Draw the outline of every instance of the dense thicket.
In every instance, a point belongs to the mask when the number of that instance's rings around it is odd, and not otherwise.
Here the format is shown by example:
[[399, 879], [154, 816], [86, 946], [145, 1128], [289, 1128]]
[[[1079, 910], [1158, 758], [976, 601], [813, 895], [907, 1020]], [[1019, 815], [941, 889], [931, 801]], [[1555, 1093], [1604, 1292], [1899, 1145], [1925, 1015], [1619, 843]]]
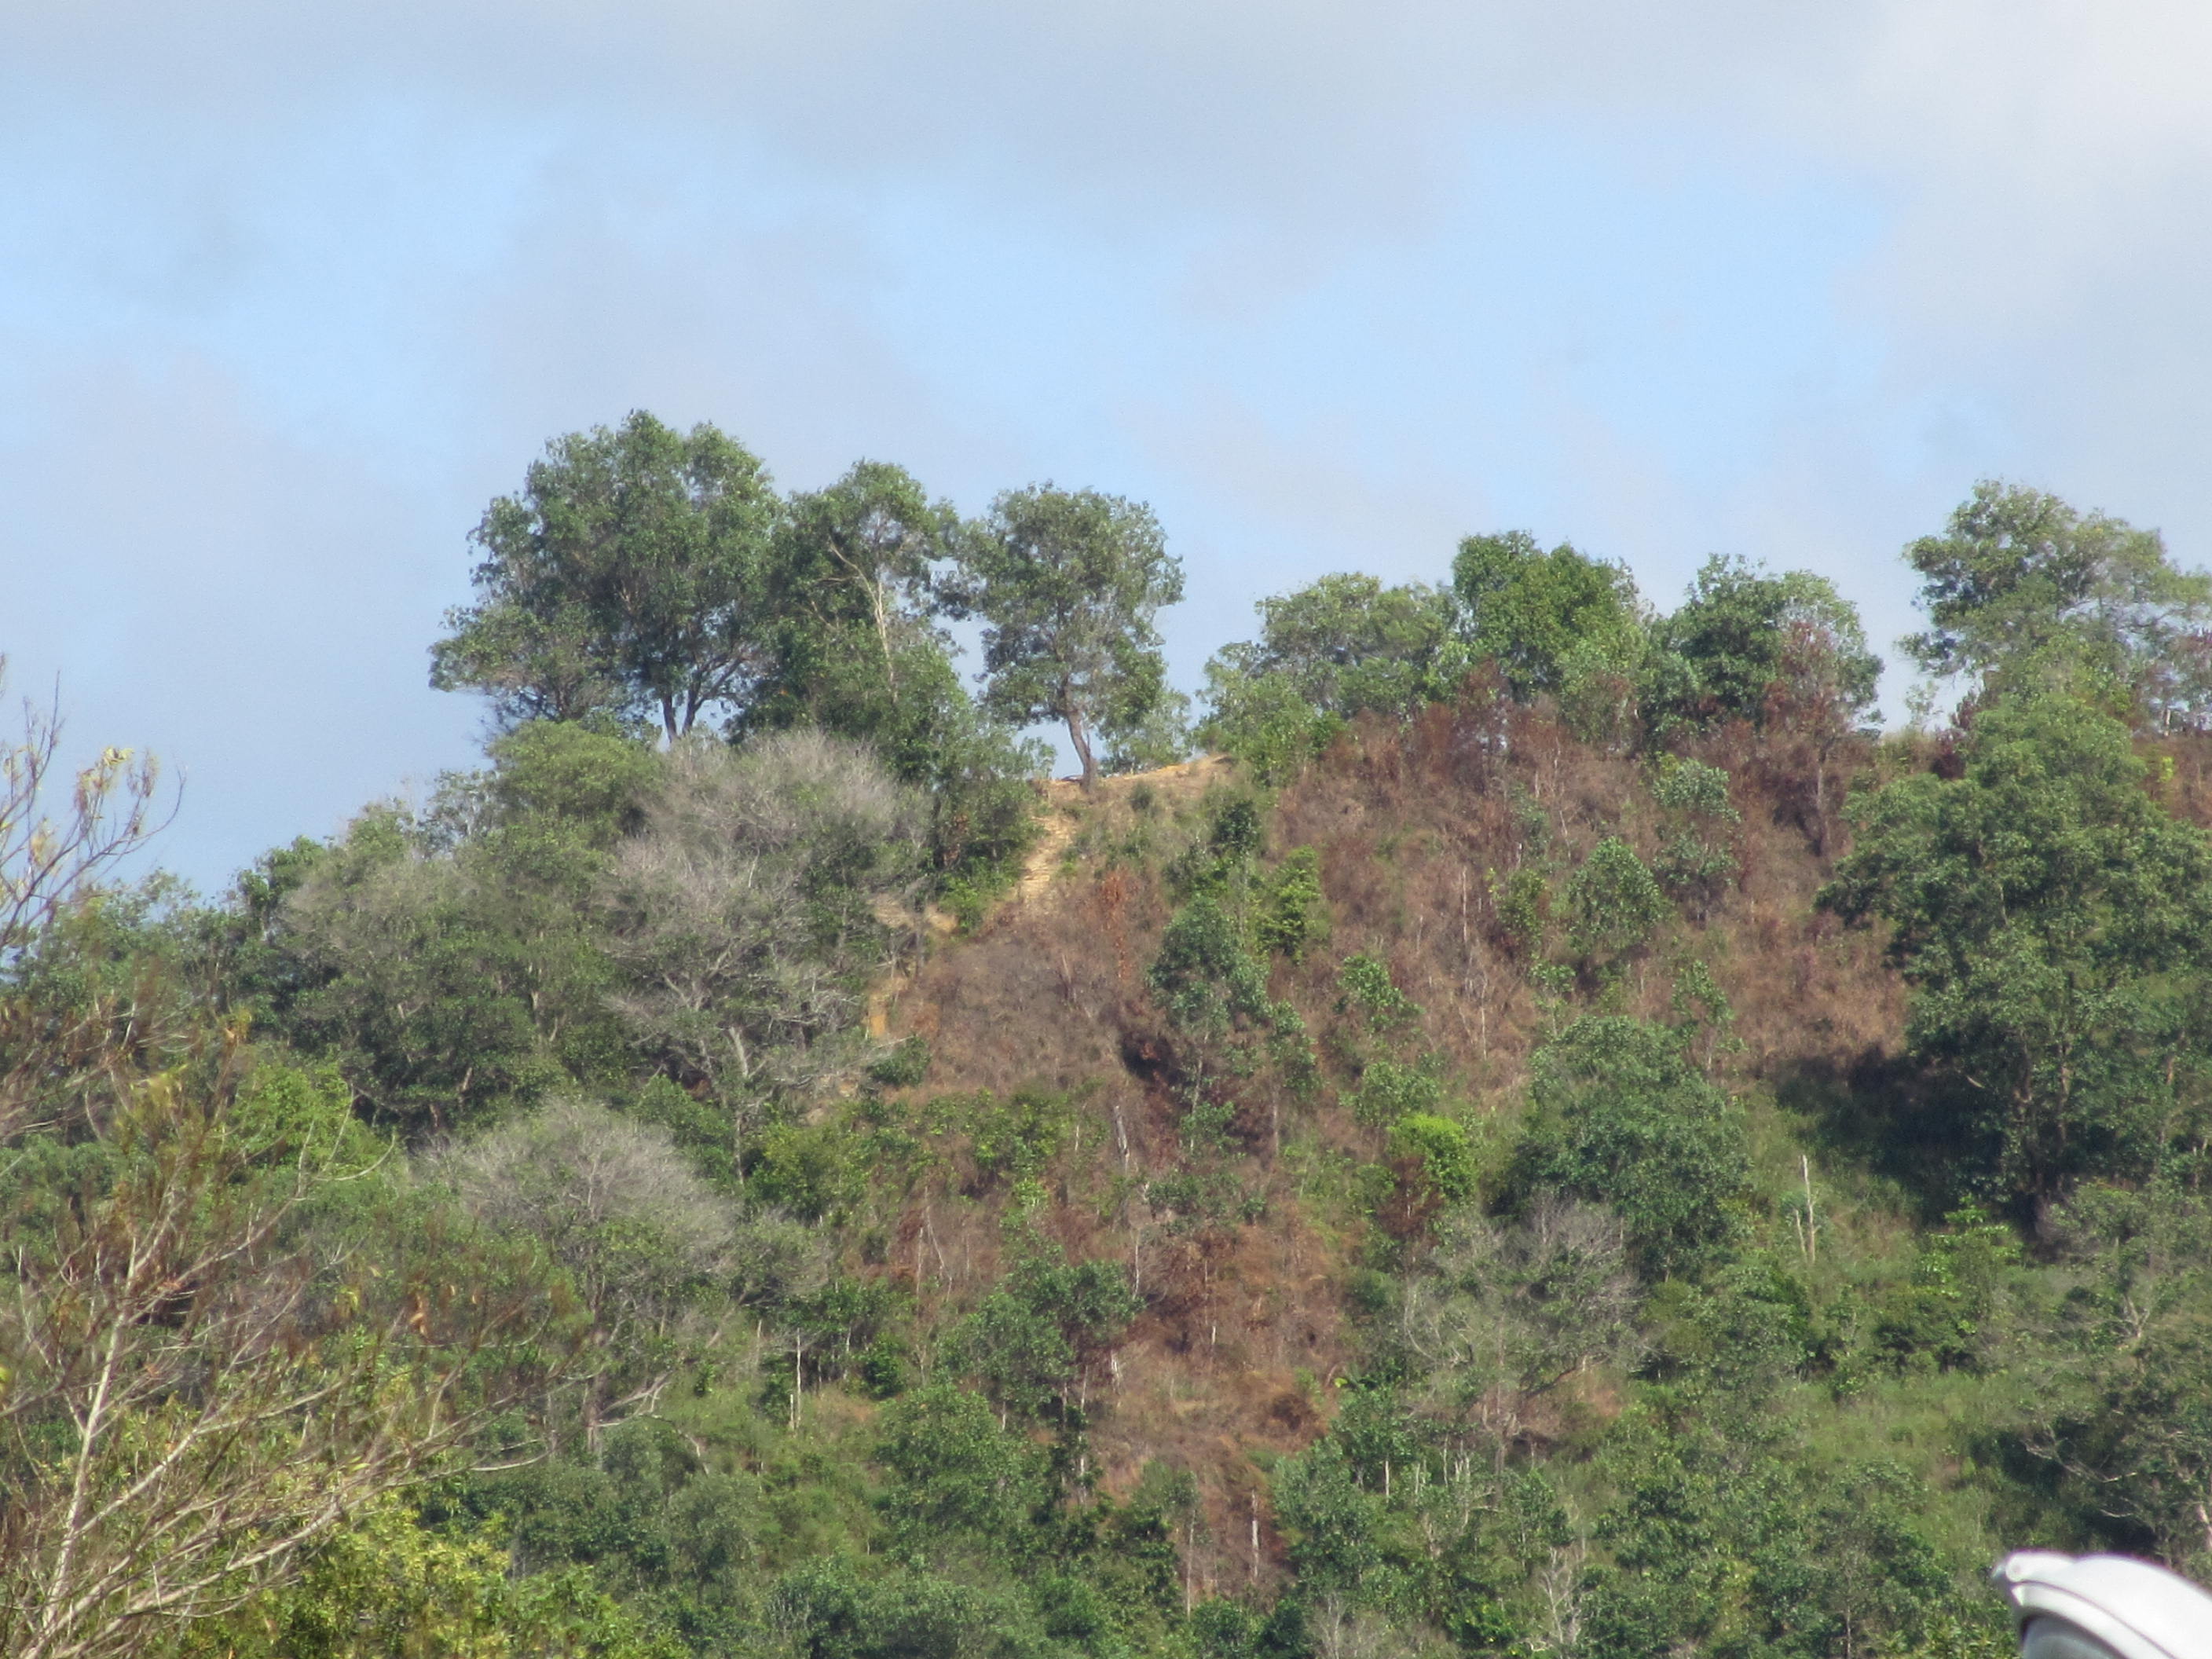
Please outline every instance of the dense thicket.
[[[2006, 1547], [2106, 1547], [2212, 1568], [2212, 1238], [2203, 1193], [2212, 1076], [2212, 747], [2197, 731], [2206, 592], [2149, 533], [1997, 484], [1907, 552], [1931, 626], [1906, 644], [1954, 714], [1885, 738], [1869, 726], [1879, 668], [1852, 610], [1819, 577], [1717, 558], [1663, 614], [1619, 567], [1516, 533], [1468, 538], [1433, 585], [1341, 574], [1261, 603], [1259, 635], [1214, 657], [1194, 764], [1152, 626], [1182, 581], [1146, 508], [1092, 491], [1010, 490], [973, 525], [881, 463], [787, 498], [737, 442], [638, 416], [558, 441], [478, 527], [477, 596], [433, 649], [437, 683], [486, 695], [497, 726], [481, 769], [266, 855], [219, 902], [109, 873], [150, 831], [155, 777], [111, 751], [51, 826], [52, 732], [33, 723], [0, 805], [0, 1630], [23, 1653], [1308, 1658], [1398, 1653], [1791, 1658], [1999, 1651], [1980, 1571]], [[1047, 787], [1020, 723], [1064, 722], [1086, 776]], [[946, 619], [984, 623], [981, 695], [964, 685]]]

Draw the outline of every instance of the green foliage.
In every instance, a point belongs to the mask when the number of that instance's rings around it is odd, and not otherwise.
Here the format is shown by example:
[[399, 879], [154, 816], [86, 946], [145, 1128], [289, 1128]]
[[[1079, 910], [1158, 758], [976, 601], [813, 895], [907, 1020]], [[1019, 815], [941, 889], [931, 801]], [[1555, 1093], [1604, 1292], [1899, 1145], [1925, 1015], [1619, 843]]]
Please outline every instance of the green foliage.
[[1320, 877], [1319, 855], [1315, 848], [1301, 848], [1285, 856], [1267, 882], [1255, 930], [1261, 950], [1302, 963], [1309, 950], [1327, 938], [1329, 927], [1326, 899]]
[[1568, 878], [1565, 896], [1570, 945], [1580, 957], [1600, 972], [1611, 969], [1645, 944], [1670, 909], [1668, 902], [1652, 872], [1623, 840], [1608, 836], [1596, 845], [1581, 867]]
[[1989, 1359], [1995, 1335], [1990, 1322], [2008, 1286], [2024, 1261], [2013, 1231], [1971, 1204], [1948, 1216], [1945, 1228], [1923, 1237], [1910, 1282], [1897, 1288], [1875, 1308], [1871, 1344], [1875, 1352], [1891, 1365], [1977, 1370]]
[[1088, 785], [1099, 772], [1093, 734], [1112, 743], [1150, 730], [1165, 690], [1153, 618], [1159, 609], [1182, 599], [1182, 575], [1149, 507], [1093, 491], [1068, 492], [1045, 485], [1004, 492], [962, 541], [958, 577], [945, 591], [955, 612], [984, 619], [985, 707], [1016, 726], [1047, 720], [1065, 722]]
[[2040, 694], [1984, 711], [1962, 748], [1963, 776], [1907, 776], [1855, 806], [1859, 843], [1822, 899], [1848, 918], [1880, 915], [1892, 924], [1890, 954], [1914, 988], [1909, 1032], [1915, 1053], [1956, 1095], [1981, 1134], [1991, 1168], [2014, 1192], [2046, 1194], [2081, 1173], [2150, 1169], [2191, 1097], [2203, 1048], [2193, 975], [2201, 972], [2212, 854], [2203, 831], [2173, 820], [2142, 792], [2143, 769], [2122, 723], [2057, 694]]
[[1342, 1449], [1329, 1438], [1310, 1450], [1279, 1464], [1272, 1482], [1277, 1524], [1283, 1528], [1301, 1586], [1311, 1594], [1356, 1600], [1373, 1585], [1370, 1576], [1381, 1561], [1379, 1495], [1363, 1491]]
[[297, 1581], [236, 1612], [189, 1630], [177, 1644], [157, 1650], [177, 1659], [502, 1659], [513, 1653], [557, 1653], [577, 1659], [672, 1659], [684, 1650], [673, 1638], [656, 1633], [579, 1570], [513, 1577], [507, 1553], [491, 1536], [453, 1534], [425, 1527], [410, 1505], [395, 1498], [382, 1501], [311, 1552]]
[[751, 1194], [758, 1202], [772, 1205], [808, 1223], [845, 1218], [861, 1200], [866, 1176], [860, 1161], [863, 1146], [844, 1126], [832, 1123], [805, 1124], [786, 1122], [771, 1125], [757, 1137], [758, 1162], [747, 1171]]
[[2212, 1565], [2198, 1507], [2212, 1473], [2212, 1404], [2202, 1383], [2212, 1356], [2212, 1257], [2204, 1198], [2163, 1185], [2142, 1192], [2098, 1186], [2086, 1188], [2056, 1217], [2063, 1265], [2063, 1292], [2040, 1310], [2023, 1334], [2029, 1355], [2022, 1371], [2031, 1388], [2018, 1429], [2022, 1446], [2052, 1471], [2060, 1497], [2094, 1536], [2144, 1544], [2202, 1579]]
[[1700, 918], [1707, 915], [1739, 867], [1729, 836], [1742, 817], [1731, 802], [1727, 773], [1698, 762], [1669, 757], [1663, 758], [1653, 787], [1655, 798], [1668, 823], [1652, 871], [1668, 893]]
[[1525, 532], [1463, 539], [1453, 564], [1453, 584], [1463, 612], [1470, 649], [1475, 658], [1496, 660], [1515, 695], [1523, 699], [1560, 690], [1571, 656], [1597, 641], [1610, 659], [1626, 650], [1639, 630], [1634, 585], [1625, 569], [1590, 559], [1565, 543], [1546, 553]]
[[1540, 956], [1551, 911], [1551, 891], [1542, 872], [1525, 864], [1502, 877], [1493, 869], [1486, 875], [1499, 931], [1508, 948], [1524, 961]]
[[1657, 649], [1679, 667], [1660, 672], [1646, 698], [1647, 714], [1658, 726], [1705, 727], [1731, 720], [1844, 732], [1863, 722], [1872, 708], [1882, 664], [1868, 648], [1856, 610], [1840, 597], [1827, 579], [1800, 570], [1771, 576], [1742, 559], [1715, 556], [1701, 568], [1684, 604], [1656, 629]]
[[1585, 1017], [1537, 1052], [1531, 1063], [1530, 1103], [1535, 1115], [1518, 1159], [1518, 1182], [1523, 1190], [1547, 1188], [1613, 1207], [1624, 1218], [1636, 1260], [1649, 1276], [1696, 1269], [1737, 1235], [1748, 1173], [1747, 1143], [1741, 1119], [1726, 1097], [1688, 1063], [1674, 1034], [1624, 1017]]
[[986, 1297], [962, 1328], [955, 1343], [966, 1367], [983, 1381], [992, 1397], [1004, 1410], [1034, 1420], [1052, 1412], [1066, 1419], [1073, 1407], [1069, 1396], [1090, 1369], [1119, 1339], [1139, 1306], [1120, 1264], [1096, 1261], [1071, 1265], [1052, 1251], [1024, 1257], [1000, 1289]]
[[1036, 1449], [1024, 1437], [1004, 1430], [981, 1395], [951, 1382], [941, 1382], [903, 1395], [885, 1406], [875, 1453], [891, 1479], [882, 1502], [901, 1546], [922, 1557], [941, 1559], [955, 1543], [1001, 1544], [1013, 1541], [1042, 1494], [1042, 1468]]
[[1623, 1438], [1613, 1455], [1621, 1496], [1597, 1525], [1613, 1559], [1595, 1577], [1586, 1607], [1585, 1634], [1598, 1652], [1655, 1659], [1672, 1652], [1751, 1652], [1816, 1659], [1839, 1653], [1888, 1651], [1921, 1641], [1953, 1603], [1952, 1581], [1917, 1520], [1926, 1493], [1906, 1471], [1875, 1460], [1826, 1471], [1794, 1465], [1763, 1449], [1748, 1454], [1704, 1425], [1685, 1425], [1669, 1435], [1649, 1423]]
[[[1954, 732], [1874, 747], [1853, 738], [1873, 669], [1848, 608], [1813, 579], [1716, 562], [1673, 618], [1650, 619], [1620, 572], [1512, 537], [1467, 546], [1454, 594], [1337, 576], [1262, 606], [1262, 638], [1215, 658], [1213, 726], [1265, 781], [1297, 775], [1349, 720], [1372, 734], [1453, 695], [1479, 657], [1559, 720], [1474, 701], [1326, 760], [1285, 793], [1132, 791], [1144, 835], [1116, 857], [1113, 949], [1156, 935], [1157, 1032], [1127, 993], [1051, 997], [1027, 940], [1082, 948], [1088, 913], [1045, 905], [973, 945], [929, 940], [923, 896], [978, 920], [1033, 822], [1019, 749], [962, 688], [941, 617], [981, 613], [981, 564], [1006, 552], [1033, 598], [1094, 532], [1170, 574], [1139, 509], [1039, 490], [969, 532], [897, 469], [863, 465], [821, 495], [758, 501], [742, 553], [744, 671], [706, 710], [741, 741], [641, 742], [666, 708], [603, 664], [580, 608], [532, 620], [487, 587], [440, 661], [506, 699], [486, 769], [265, 858], [216, 908], [162, 881], [77, 896], [0, 965], [0, 1104], [46, 1124], [0, 1143], [1, 1619], [41, 1604], [78, 1448], [103, 1494], [182, 1443], [179, 1477], [85, 1535], [100, 1572], [198, 1559], [233, 1612], [198, 1625], [110, 1615], [97, 1654], [808, 1655], [824, 1659], [1309, 1659], [1319, 1653], [1991, 1659], [1985, 1564], [2014, 1543], [2153, 1553], [2200, 1573], [2212, 1461], [2212, 1237], [2203, 836], [2175, 820], [2201, 769], [2186, 736], [2149, 777], [2116, 719], [2124, 689], [2168, 725], [2196, 718], [2181, 676], [2197, 601], [2125, 527], [2045, 522], [1958, 556], [1948, 662], [1985, 678]], [[1884, 922], [1913, 993], [1908, 1055], [1857, 1057], [1892, 1005], [1864, 948], [1791, 907], [1815, 863], [1761, 829], [1756, 903], [1722, 907], [1745, 813], [1825, 821], [1821, 789], [1870, 752], [1878, 778], [1827, 902]], [[1102, 770], [1176, 753], [1180, 714], [1140, 605], [1103, 623], [1085, 715]], [[1329, 920], [1320, 866], [1365, 838], [1389, 863], [1358, 900], [1361, 952], [1315, 976]], [[896, 951], [959, 952], [911, 980], [932, 1036], [884, 1050], [854, 1029]], [[161, 1528], [210, 1495], [280, 1553], [257, 1566], [234, 1527], [199, 1556]], [[1456, 860], [1487, 876], [1486, 938], [1422, 910]], [[125, 1353], [125, 1408], [83, 1437], [91, 1339]], [[1753, 727], [1698, 747], [1747, 757], [1735, 776], [1654, 741], [1727, 720]], [[126, 1286], [97, 1251], [151, 1240], [160, 1260]], [[640, 535], [682, 520], [642, 470]], [[1577, 991], [1668, 1019], [1577, 1018]], [[1699, 1067], [1743, 1055], [1740, 1105]], [[1322, 1088], [1346, 1109], [1285, 1120]]]
[[808, 1659], [951, 1659], [991, 1646], [994, 1637], [1004, 1628], [1009, 1610], [1003, 1602], [947, 1577], [913, 1570], [865, 1581], [856, 1577], [848, 1560], [834, 1558], [796, 1569], [778, 1583], [769, 1609], [769, 1623], [788, 1650]]
[[1388, 1058], [1376, 1058], [1362, 1069], [1358, 1089], [1349, 1100], [1356, 1121], [1372, 1127], [1389, 1127], [1407, 1114], [1431, 1113], [1442, 1098], [1443, 1085], [1431, 1066], [1405, 1064]]
[[1395, 1156], [1419, 1160], [1426, 1186], [1447, 1203], [1462, 1203], [1475, 1196], [1480, 1170], [1474, 1149], [1463, 1123], [1431, 1112], [1415, 1110], [1399, 1115], [1390, 1125], [1390, 1149]]
[[1419, 584], [1388, 587], [1370, 575], [1330, 575], [1294, 592], [1260, 601], [1261, 640], [1224, 647], [1206, 666], [1210, 713], [1199, 732], [1203, 742], [1245, 759], [1263, 783], [1286, 780], [1353, 716], [1370, 712], [1400, 719], [1452, 695], [1470, 665], [1449, 593]]
[[1422, 1011], [1395, 983], [1387, 964], [1365, 954], [1353, 954], [1339, 965], [1340, 1006], [1359, 1012], [1371, 1030], [1388, 1030], [1418, 1018]]
[[1741, 815], [1731, 803], [1729, 775], [1720, 769], [1691, 759], [1668, 756], [1662, 758], [1653, 787], [1654, 798], [1662, 808], [1705, 823], [1733, 824], [1741, 822]]
[[868, 1077], [885, 1088], [910, 1088], [923, 1083], [928, 1073], [933, 1053], [927, 1039], [916, 1034], [902, 1040], [868, 1067]]
[[2071, 664], [2154, 723], [2202, 720], [2207, 691], [2199, 638], [2212, 613], [2212, 578], [2175, 569], [2159, 535], [2096, 512], [2085, 516], [2054, 495], [1985, 479], [1953, 514], [1943, 536], [1920, 538], [1905, 549], [1905, 560], [1924, 580], [1919, 599], [1932, 625], [1902, 643], [1925, 671], [1936, 675], [1973, 674], [2002, 680], [2034, 675], [2037, 664]]
[[433, 684], [485, 692], [502, 719], [654, 720], [672, 742], [711, 708], [741, 702], [750, 693], [758, 652], [755, 600], [778, 505], [760, 459], [707, 423], [682, 434], [639, 410], [620, 426], [558, 437], [528, 471], [521, 495], [495, 499], [472, 537], [485, 556], [475, 574], [477, 603], [449, 614], [450, 635], [434, 647]]
[[1178, 910], [1163, 933], [1160, 953], [1148, 973], [1150, 985], [1176, 1024], [1200, 1037], [1219, 1042], [1237, 1030], [1261, 1025], [1271, 1012], [1264, 971], [1247, 947], [1243, 932], [1214, 894], [1200, 892]]

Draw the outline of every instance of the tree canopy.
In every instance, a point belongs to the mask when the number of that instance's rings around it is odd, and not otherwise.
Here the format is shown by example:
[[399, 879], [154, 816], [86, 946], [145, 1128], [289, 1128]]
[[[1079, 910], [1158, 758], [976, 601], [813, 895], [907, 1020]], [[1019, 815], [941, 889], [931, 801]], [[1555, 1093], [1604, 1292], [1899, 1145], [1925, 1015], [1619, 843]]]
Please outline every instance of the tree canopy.
[[1892, 924], [1890, 952], [1915, 990], [1910, 1030], [1914, 1049], [1957, 1087], [2014, 1191], [2047, 1198], [2086, 1172], [2145, 1172], [2177, 1111], [2199, 1085], [2207, 1037], [2196, 988], [2212, 930], [2212, 843], [2197, 826], [2178, 822], [2144, 791], [2145, 769], [2122, 722], [2057, 692], [2042, 691], [1981, 711], [1962, 747], [1960, 777], [1921, 774], [1893, 783], [1857, 804], [1858, 847], [1841, 863], [1823, 901], [1849, 918], [1880, 915]]
[[1183, 574], [1149, 507], [1095, 491], [1066, 491], [1046, 484], [1002, 493], [964, 539], [954, 593], [959, 611], [984, 620], [985, 708], [1018, 726], [1048, 720], [1065, 723], [1088, 786], [1100, 773], [1099, 745], [1143, 736], [1169, 697], [1153, 617], [1182, 597]]
[[1923, 580], [1919, 599], [1931, 626], [1901, 643], [1930, 674], [1994, 677], [2039, 664], [2085, 669], [2124, 705], [2140, 707], [2153, 723], [2203, 721], [2212, 688], [2212, 577], [2176, 568], [2160, 535], [2100, 513], [2082, 514], [2054, 495], [1985, 479], [1952, 515], [1944, 534], [1918, 538], [1905, 549], [1906, 561]]
[[762, 568], [779, 508], [764, 465], [740, 444], [705, 422], [682, 434], [640, 410], [619, 426], [559, 437], [528, 471], [521, 493], [495, 499], [472, 536], [485, 556], [474, 573], [478, 601], [448, 616], [449, 635], [433, 648], [433, 684], [486, 691], [502, 719], [610, 717], [655, 721], [672, 742], [711, 709], [742, 703], [767, 667], [760, 613]]
[[[884, 462], [787, 495], [733, 440], [640, 416], [560, 440], [480, 526], [478, 599], [436, 649], [441, 682], [489, 693], [500, 719], [480, 764], [266, 853], [222, 896], [117, 872], [155, 827], [151, 763], [111, 749], [70, 780], [49, 714], [0, 750], [0, 1639], [40, 1659], [1992, 1659], [2011, 1645], [1985, 1570], [2015, 1544], [2144, 1553], [2211, 1576], [2212, 748], [2190, 687], [2204, 588], [2144, 532], [1996, 485], [1907, 554], [1932, 623], [1913, 647], [1964, 695], [1942, 722], [1872, 729], [1876, 662], [1851, 604], [1811, 572], [1715, 557], [1668, 614], [1612, 564], [1517, 533], [1462, 543], [1449, 586], [1341, 570], [1260, 603], [1258, 635], [1212, 657], [1206, 765], [1101, 780], [1182, 749], [1157, 623], [1182, 578], [1148, 508], [1097, 491], [1008, 490], [975, 523]], [[1038, 787], [1036, 720], [1066, 721], [1093, 787]], [[960, 666], [980, 621], [982, 695]]]
[[1524, 531], [1462, 539], [1452, 567], [1452, 585], [1465, 614], [1468, 641], [1476, 657], [1494, 659], [1516, 694], [1524, 696], [1559, 689], [1567, 659], [1578, 646], [1630, 635], [1639, 625], [1635, 586], [1625, 568], [1594, 560], [1565, 542], [1547, 552]]

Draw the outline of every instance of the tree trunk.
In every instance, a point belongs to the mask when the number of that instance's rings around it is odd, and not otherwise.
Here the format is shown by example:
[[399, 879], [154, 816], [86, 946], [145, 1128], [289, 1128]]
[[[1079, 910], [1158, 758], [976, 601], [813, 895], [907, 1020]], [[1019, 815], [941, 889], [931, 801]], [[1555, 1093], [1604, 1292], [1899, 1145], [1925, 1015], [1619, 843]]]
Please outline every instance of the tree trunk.
[[1082, 768], [1082, 785], [1087, 793], [1093, 789], [1098, 776], [1098, 770], [1086, 726], [1079, 712], [1072, 708], [1066, 718], [1072, 744], [1075, 750]]

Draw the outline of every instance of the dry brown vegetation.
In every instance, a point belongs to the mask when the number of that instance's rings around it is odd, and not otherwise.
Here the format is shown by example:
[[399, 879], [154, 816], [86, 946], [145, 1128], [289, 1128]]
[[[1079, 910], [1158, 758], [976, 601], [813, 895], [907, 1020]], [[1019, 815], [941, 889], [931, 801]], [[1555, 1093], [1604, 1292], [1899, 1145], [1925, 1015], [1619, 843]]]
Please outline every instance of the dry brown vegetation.
[[[1178, 1163], [1177, 1039], [1149, 996], [1146, 976], [1171, 908], [1164, 858], [1202, 832], [1210, 805], [1248, 786], [1218, 757], [1169, 771], [1054, 788], [1028, 880], [971, 935], [943, 945], [884, 1007], [887, 1034], [928, 1038], [934, 1064], [915, 1097], [1029, 1088], [1077, 1093], [1080, 1125], [1058, 1158], [1037, 1226], [1077, 1259], [1108, 1255], [1131, 1264], [1148, 1306], [1120, 1351], [1096, 1443], [1109, 1491], [1125, 1492], [1154, 1458], [1198, 1473], [1206, 1508], [1194, 1589], [1232, 1590], [1272, 1567], [1263, 1465], [1320, 1433], [1351, 1352], [1345, 1294], [1362, 1236], [1328, 1173], [1382, 1157], [1380, 1132], [1357, 1125], [1331, 1090], [1279, 1107], [1297, 1144], [1277, 1159], [1243, 1103], [1236, 1176], [1266, 1199], [1256, 1219], [1206, 1220], [1156, 1210], [1141, 1185]], [[1336, 966], [1354, 951], [1377, 957], [1421, 1009], [1419, 1036], [1455, 1074], [1462, 1113], [1476, 1122], [1508, 1117], [1547, 1018], [1540, 991], [1501, 927], [1492, 893], [1501, 878], [1525, 864], [1571, 871], [1603, 836], [1620, 836], [1650, 860], [1662, 828], [1644, 761], [1583, 744], [1543, 713], [1478, 699], [1399, 728], [1371, 726], [1349, 734], [1272, 803], [1267, 856], [1317, 848], [1332, 932], [1303, 964], [1276, 963], [1271, 991], [1297, 1006], [1322, 1043], [1337, 1013]], [[1850, 743], [1818, 759], [1738, 726], [1705, 740], [1696, 757], [1728, 772], [1741, 820], [1732, 836], [1739, 872], [1705, 920], [1665, 929], [1614, 993], [1625, 1012], [1668, 1020], [1674, 963], [1703, 960], [1734, 1007], [1733, 1046], [1715, 1062], [1739, 1090], [1758, 1091], [1794, 1076], [1846, 1077], [1895, 1053], [1905, 996], [1874, 933], [1842, 928], [1814, 902], [1849, 836], [1840, 809], [1850, 786], [1884, 762], [1871, 744]], [[955, 1308], [982, 1294], [1003, 1270], [1004, 1194], [947, 1180], [918, 1189], [887, 1255], [929, 1307]], [[2201, 757], [2170, 786], [2199, 805], [2212, 799]]]

